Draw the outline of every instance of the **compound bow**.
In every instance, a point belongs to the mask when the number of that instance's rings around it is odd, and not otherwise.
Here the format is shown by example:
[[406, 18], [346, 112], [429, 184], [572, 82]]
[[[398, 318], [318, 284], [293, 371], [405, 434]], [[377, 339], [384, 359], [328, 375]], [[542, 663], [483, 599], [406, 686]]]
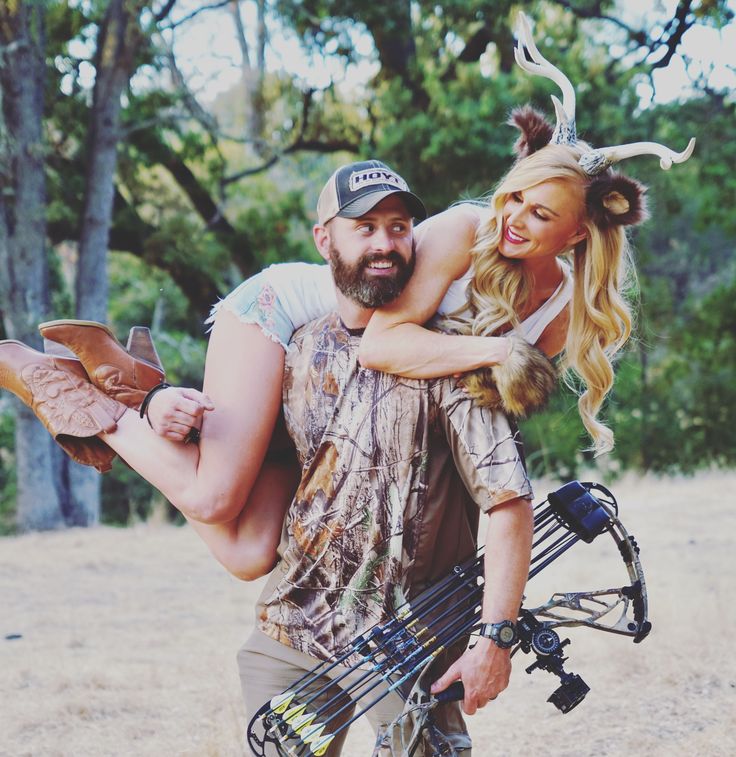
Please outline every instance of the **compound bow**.
[[[268, 743], [280, 755], [323, 757], [336, 736], [391, 692], [398, 692], [406, 702], [403, 712], [379, 735], [374, 755], [381, 749], [393, 754], [411, 757], [424, 739], [435, 755], [455, 755], [453, 747], [432, 719], [432, 710], [440, 703], [464, 698], [461, 681], [435, 696], [428, 693], [430, 665], [442, 652], [466, 640], [479, 627], [483, 588], [483, 556], [482, 551], [399, 608], [393, 617], [358, 636], [330, 659], [319, 664], [280, 695], [275, 696], [258, 711], [248, 726], [248, 742], [254, 756], [265, 757]], [[571, 642], [560, 639], [557, 628], [583, 626], [631, 637], [638, 644], [650, 631], [646, 588], [637, 545], [618, 518], [618, 506], [612, 493], [598, 483], [567, 483], [534, 508], [534, 538], [529, 576], [530, 580], [580, 541], [589, 543], [605, 532], [614, 540], [628, 573], [629, 584], [618, 588], [553, 594], [547, 602], [532, 608], [520, 607], [518, 622], [519, 641], [511, 654], [521, 651], [537, 658], [526, 671], [545, 670], [557, 676], [561, 683], [548, 700], [565, 714], [582, 701], [590, 689], [580, 676], [564, 670], [564, 649]], [[337, 685], [339, 694], [326, 696]]]

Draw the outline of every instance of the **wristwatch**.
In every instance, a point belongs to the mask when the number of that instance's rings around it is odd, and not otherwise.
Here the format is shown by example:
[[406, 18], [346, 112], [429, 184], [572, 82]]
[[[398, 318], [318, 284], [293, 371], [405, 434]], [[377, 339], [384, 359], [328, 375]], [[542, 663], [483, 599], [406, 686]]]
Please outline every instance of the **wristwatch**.
[[518, 633], [515, 624], [510, 620], [504, 620], [497, 623], [481, 623], [478, 634], [492, 640], [500, 649], [507, 649], [513, 646], [518, 639]]

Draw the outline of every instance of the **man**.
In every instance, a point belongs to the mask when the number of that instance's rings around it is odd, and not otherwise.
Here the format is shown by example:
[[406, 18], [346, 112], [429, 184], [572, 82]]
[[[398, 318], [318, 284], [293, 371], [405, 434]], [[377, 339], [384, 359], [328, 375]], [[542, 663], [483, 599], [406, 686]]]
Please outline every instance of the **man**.
[[[336, 287], [337, 311], [298, 329], [287, 353], [284, 383], [284, 414], [304, 473], [287, 515], [279, 552], [281, 557], [260, 598], [257, 628], [239, 654], [241, 678], [250, 715], [317, 664], [474, 552], [479, 508], [489, 513], [486, 541], [486, 577], [482, 622], [507, 625], [516, 618], [528, 572], [532, 528], [531, 491], [507, 418], [474, 405], [451, 379], [430, 381], [406, 379], [361, 368], [357, 359], [360, 335], [375, 308], [396, 298], [411, 275], [414, 263], [412, 216], [424, 218], [424, 207], [397, 173], [375, 160], [338, 168], [321, 193], [313, 236], [318, 251], [331, 267]], [[433, 685], [434, 693], [461, 679], [465, 688], [464, 711], [471, 715], [506, 687], [510, 672], [509, 649], [481, 636]], [[470, 755], [470, 742], [461, 719], [454, 716], [450, 705], [438, 719], [458, 753]], [[392, 693], [367, 713], [377, 731], [401, 711], [402, 701]], [[344, 732], [331, 743], [327, 755], [339, 754]], [[495, 637], [499, 626], [487, 628]]]

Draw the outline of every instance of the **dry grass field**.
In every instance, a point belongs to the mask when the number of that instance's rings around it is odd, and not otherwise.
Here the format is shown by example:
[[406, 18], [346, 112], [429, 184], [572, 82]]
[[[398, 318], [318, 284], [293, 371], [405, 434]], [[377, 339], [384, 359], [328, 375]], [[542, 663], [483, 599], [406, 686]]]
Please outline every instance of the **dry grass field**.
[[[243, 756], [245, 721], [234, 654], [250, 632], [259, 584], [246, 584], [229, 577], [212, 559], [190, 529], [151, 523], [126, 529], [98, 528], [0, 538], [0, 756], [93, 757], [116, 755], [162, 757]], [[509, 690], [469, 721], [477, 757], [521, 755], [639, 757], [736, 755], [736, 473], [713, 473], [690, 479], [627, 479], [612, 486], [622, 508], [622, 521], [638, 540], [648, 581], [653, 632], [643, 644], [581, 628], [570, 633], [569, 669], [582, 675], [592, 689], [585, 702], [566, 716], [545, 701], [557, 681], [547, 673], [524, 674], [530, 659], [517, 658]], [[599, 572], [611, 571], [611, 586], [625, 582], [618, 561], [596, 542], [580, 546], [529, 584], [529, 593], [601, 588]], [[370, 755], [372, 738], [366, 726], [359, 722], [349, 737], [346, 757]]]

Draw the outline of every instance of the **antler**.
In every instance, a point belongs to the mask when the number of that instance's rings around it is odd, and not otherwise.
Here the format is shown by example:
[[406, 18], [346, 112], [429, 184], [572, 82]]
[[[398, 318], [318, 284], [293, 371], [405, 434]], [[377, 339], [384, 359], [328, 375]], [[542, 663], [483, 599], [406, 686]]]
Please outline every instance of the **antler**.
[[[557, 144], [573, 144], [576, 140], [576, 130], [575, 121], [576, 99], [574, 88], [569, 79], [557, 68], [546, 60], [539, 51], [534, 42], [529, 21], [525, 14], [520, 12], [518, 24], [518, 41], [514, 53], [517, 64], [524, 70], [534, 75], [538, 75], [552, 80], [559, 86], [563, 96], [562, 104], [556, 96], [552, 96], [557, 118], [557, 123], [551, 141]], [[526, 52], [531, 59], [527, 60]]]
[[592, 176], [602, 172], [612, 164], [631, 157], [640, 155], [653, 154], [660, 157], [660, 165], [663, 170], [669, 170], [673, 163], [681, 163], [689, 159], [694, 150], [696, 139], [691, 138], [686, 149], [681, 152], [677, 153], [661, 144], [653, 142], [640, 142], [595, 149], [583, 154], [579, 160], [580, 167], [588, 174]]
[[[574, 88], [567, 76], [543, 57], [534, 43], [530, 22], [524, 13], [520, 12], [518, 17], [517, 42], [514, 52], [516, 62], [525, 72], [551, 79], [559, 86], [563, 96], [562, 104], [556, 96], [552, 96], [557, 118], [557, 123], [550, 143], [561, 144], [574, 144], [577, 140], [575, 119], [576, 99]], [[675, 163], [684, 162], [693, 154], [696, 138], [692, 138], [683, 152], [677, 153], [663, 145], [652, 142], [641, 142], [589, 150], [584, 153], [579, 160], [580, 167], [590, 176], [594, 176], [604, 171], [612, 164], [633, 156], [651, 154], [659, 156], [662, 169], [667, 170]]]

